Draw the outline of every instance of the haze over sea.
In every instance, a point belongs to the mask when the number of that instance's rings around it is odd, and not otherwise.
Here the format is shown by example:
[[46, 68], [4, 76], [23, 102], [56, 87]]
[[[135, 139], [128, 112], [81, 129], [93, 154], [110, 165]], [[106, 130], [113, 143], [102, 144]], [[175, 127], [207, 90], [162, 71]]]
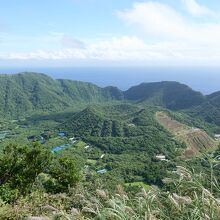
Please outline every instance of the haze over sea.
[[172, 81], [177, 81], [188, 85], [194, 89], [203, 93], [204, 94], [209, 94], [213, 92], [220, 91], [220, 67], [64, 67], [66, 68], [58, 67], [51, 68], [41, 67], [43, 68], [35, 67], [19, 67], [17, 68], [0, 68], [0, 73], [12, 74], [22, 72], [35, 72], [44, 73], [56, 79], [67, 79], [84, 81], [93, 83], [99, 86], [103, 87], [111, 85], [112, 86], [116, 86], [123, 90], [125, 90], [132, 86], [145, 82]]

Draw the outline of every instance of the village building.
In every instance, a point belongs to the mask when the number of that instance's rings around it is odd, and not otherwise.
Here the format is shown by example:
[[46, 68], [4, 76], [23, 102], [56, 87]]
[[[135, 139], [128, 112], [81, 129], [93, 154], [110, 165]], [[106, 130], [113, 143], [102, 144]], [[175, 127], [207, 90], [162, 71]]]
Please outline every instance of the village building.
[[101, 159], [103, 159], [105, 155], [106, 154], [102, 154], [100, 158]]
[[58, 132], [58, 136], [63, 137], [64, 137], [68, 134], [65, 133], [67, 132], [62, 131]]
[[88, 145], [83, 148], [87, 149], [91, 147], [90, 146]]
[[106, 173], [107, 171], [108, 173], [107, 169], [101, 169], [103, 170], [98, 170], [97, 173], [102, 174]]
[[70, 144], [74, 144], [76, 142], [76, 138], [74, 137], [70, 138], [69, 137], [69, 141], [72, 143]]
[[166, 160], [166, 156], [164, 155], [156, 155], [156, 159], [160, 160], [161, 161], [165, 161]]
[[214, 135], [215, 139], [220, 141], [220, 134], [216, 134]]

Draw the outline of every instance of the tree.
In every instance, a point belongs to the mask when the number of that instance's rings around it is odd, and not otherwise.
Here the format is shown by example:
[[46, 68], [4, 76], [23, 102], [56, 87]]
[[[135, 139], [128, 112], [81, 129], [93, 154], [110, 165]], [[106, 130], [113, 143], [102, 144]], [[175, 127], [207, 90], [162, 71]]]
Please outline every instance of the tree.
[[65, 192], [67, 191], [69, 187], [72, 187], [76, 185], [76, 184], [80, 179], [79, 171], [73, 158], [64, 156], [66, 157], [61, 157], [54, 160], [50, 167], [49, 172], [49, 173], [51, 177], [44, 185], [47, 191], [50, 192], [56, 193]]
[[[0, 157], [0, 196], [4, 198], [6, 194], [11, 194], [7, 191], [16, 191], [16, 194], [25, 194], [30, 191], [37, 177], [40, 173], [44, 172], [48, 169], [48, 165], [52, 162], [51, 161], [52, 156], [49, 150], [44, 149], [41, 145], [35, 143], [30, 146], [20, 146], [12, 144], [4, 148], [3, 152]], [[11, 200], [9, 198], [5, 200]]]

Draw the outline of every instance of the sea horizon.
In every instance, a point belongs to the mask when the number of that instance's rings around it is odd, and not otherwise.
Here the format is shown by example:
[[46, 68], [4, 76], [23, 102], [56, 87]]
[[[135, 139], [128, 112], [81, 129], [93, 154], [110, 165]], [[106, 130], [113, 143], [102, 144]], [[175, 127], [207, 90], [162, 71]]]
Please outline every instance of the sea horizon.
[[145, 82], [147, 83], [151, 82], [170, 81], [176, 81], [185, 84], [189, 86], [193, 89], [207, 95], [220, 90], [219, 81], [220, 83], [220, 67], [152, 67], [10, 67], [2, 67], [0, 70], [0, 74], [14, 74], [24, 72], [28, 72], [43, 73], [55, 79], [63, 79], [76, 80], [85, 82], [89, 82], [101, 87], [111, 86], [115, 86], [122, 90], [126, 90], [131, 87]]

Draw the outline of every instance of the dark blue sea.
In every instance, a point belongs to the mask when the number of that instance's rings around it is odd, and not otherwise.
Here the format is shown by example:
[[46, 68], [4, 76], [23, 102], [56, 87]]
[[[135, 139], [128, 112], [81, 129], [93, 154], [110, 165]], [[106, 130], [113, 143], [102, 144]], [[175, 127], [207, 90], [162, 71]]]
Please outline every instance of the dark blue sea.
[[216, 91], [220, 91], [220, 67], [153, 67], [74, 67], [58, 68], [21, 67], [17, 68], [0, 68], [0, 73], [15, 73], [27, 71], [44, 73], [56, 79], [69, 79], [90, 82], [102, 87], [109, 86], [109, 85], [116, 86], [123, 90], [125, 90], [132, 86], [145, 82], [168, 81], [176, 81], [187, 84], [195, 90], [199, 91], [205, 94], [209, 94]]

